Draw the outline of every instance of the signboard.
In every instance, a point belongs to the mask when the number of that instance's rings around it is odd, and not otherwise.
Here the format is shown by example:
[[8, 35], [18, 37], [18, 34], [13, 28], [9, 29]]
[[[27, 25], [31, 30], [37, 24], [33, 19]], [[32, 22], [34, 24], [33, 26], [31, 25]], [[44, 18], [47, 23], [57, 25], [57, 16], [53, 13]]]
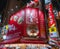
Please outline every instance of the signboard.
[[[34, 9], [27, 8], [26, 11], [26, 19], [27, 29], [26, 27], [27, 31], [27, 35], [32, 36], [38, 36], [39, 32], [38, 25], [38, 20], [37, 11], [38, 10]], [[29, 10], [30, 13], [28, 13]]]
[[6, 47], [13, 48], [13, 47], [21, 49], [47, 49], [52, 48], [52, 47], [46, 44], [7, 44], [3, 47]]
[[48, 12], [49, 15], [48, 20], [48, 24], [50, 37], [58, 37], [59, 36], [58, 33], [56, 23], [53, 12], [52, 5], [53, 4], [49, 3], [49, 7]]
[[57, 32], [57, 31], [56, 27], [51, 27], [53, 28], [49, 28], [49, 32], [52, 33], [53, 32]]
[[[33, 38], [35, 40], [41, 38], [39, 37], [44, 38], [46, 38], [46, 34], [45, 25], [45, 21], [43, 12], [36, 8], [32, 8], [28, 7], [24, 9], [26, 10], [25, 11], [24, 24], [24, 28], [23, 37], [26, 38], [31, 38], [29, 39]], [[37, 39], [37, 37], [38, 37], [38, 38]]]
[[57, 28], [55, 27], [51, 27], [50, 29], [49, 27], [50, 37], [57, 37], [58, 34], [55, 32], [57, 32]]
[[[20, 40], [21, 43], [27, 42], [30, 43], [28, 42], [33, 43], [35, 42], [38, 43], [41, 41], [39, 40], [46, 39], [46, 35], [45, 22], [44, 15], [42, 11], [41, 11], [37, 8], [35, 8], [27, 7], [23, 9], [11, 16], [9, 23], [11, 25], [13, 25], [9, 27], [9, 30], [8, 27], [6, 25], [6, 29], [8, 29], [7, 38], [8, 39], [16, 38], [17, 37], [21, 39]], [[45, 41], [42, 41], [42, 43], [45, 43]], [[20, 37], [21, 37], [22, 38], [20, 38]], [[40, 39], [41, 38], [43, 39]]]

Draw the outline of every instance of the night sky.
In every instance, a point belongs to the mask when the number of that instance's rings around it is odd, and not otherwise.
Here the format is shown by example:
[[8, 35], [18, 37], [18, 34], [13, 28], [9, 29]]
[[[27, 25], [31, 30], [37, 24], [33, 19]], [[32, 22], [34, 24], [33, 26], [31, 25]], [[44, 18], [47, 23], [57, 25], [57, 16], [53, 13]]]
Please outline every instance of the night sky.
[[[7, 1], [8, 0], [0, 0], [0, 12], [5, 8]], [[25, 4], [31, 0], [25, 0], [27, 1], [24, 0], [20, 0], [25, 3], [22, 4]]]
[[[5, 8], [7, 1], [8, 0], [0, 0], [0, 12]], [[27, 1], [24, 0], [20, 0], [25, 3], [22, 3], [25, 4], [28, 2], [30, 2], [30, 0], [25, 0]], [[53, 2], [55, 5], [54, 0], [53, 1]]]
[[5, 8], [7, 1], [8, 0], [0, 0], [0, 12]]

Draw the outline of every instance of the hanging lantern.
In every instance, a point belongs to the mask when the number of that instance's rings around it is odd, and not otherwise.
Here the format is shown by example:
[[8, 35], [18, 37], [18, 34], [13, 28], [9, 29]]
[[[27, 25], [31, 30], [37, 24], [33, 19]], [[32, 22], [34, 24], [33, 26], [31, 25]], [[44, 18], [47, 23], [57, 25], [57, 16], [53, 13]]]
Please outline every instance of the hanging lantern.
[[39, 2], [39, 0], [34, 0], [35, 2]]

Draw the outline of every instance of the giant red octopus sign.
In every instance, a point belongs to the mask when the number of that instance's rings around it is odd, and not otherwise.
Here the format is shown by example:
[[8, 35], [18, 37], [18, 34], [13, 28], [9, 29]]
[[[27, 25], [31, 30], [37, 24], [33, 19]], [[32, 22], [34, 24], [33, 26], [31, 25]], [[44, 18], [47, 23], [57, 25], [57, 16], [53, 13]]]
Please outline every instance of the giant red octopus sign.
[[[5, 43], [5, 44], [8, 43], [9, 44], [9, 43], [15, 43], [15, 41], [16, 41], [16, 43], [19, 42], [19, 43], [35, 43], [35, 44], [37, 43], [38, 44], [40, 43], [40, 44], [46, 43], [46, 40], [47, 38], [46, 38], [46, 35], [47, 33], [46, 33], [45, 18], [44, 18], [44, 13], [42, 11], [37, 8], [26, 7], [26, 8], [22, 9], [21, 10], [14, 14], [10, 17], [9, 24], [8, 26], [7, 29], [8, 30], [6, 34], [6, 38], [5, 41], [3, 41], [2, 43]], [[14, 39], [19, 38], [17, 40], [14, 40]], [[18, 41], [17, 41], [18, 40]], [[12, 42], [13, 41], [13, 42]]]
[[[11, 31], [7, 33], [7, 36], [9, 36], [10, 34], [13, 34], [13, 36], [16, 36], [16, 35], [14, 35], [14, 34], [16, 34], [16, 33], [19, 34], [20, 33], [21, 40], [20, 41], [21, 43], [26, 42], [26, 43], [28, 42], [28, 43], [34, 43], [34, 42], [36, 43], [36, 42], [39, 43], [39, 42], [42, 42], [41, 40], [43, 40], [46, 39], [46, 35], [47, 33], [46, 33], [46, 28], [45, 28], [45, 19], [44, 19], [44, 13], [40, 10], [38, 8], [31, 8], [31, 7], [27, 7], [21, 10], [15, 14], [11, 16], [10, 21], [9, 21], [9, 24], [11, 24], [11, 25], [13, 24], [16, 27], [16, 30], [14, 32], [11, 32]], [[13, 38], [12, 36], [11, 37]], [[13, 33], [15, 33], [13, 34]]]

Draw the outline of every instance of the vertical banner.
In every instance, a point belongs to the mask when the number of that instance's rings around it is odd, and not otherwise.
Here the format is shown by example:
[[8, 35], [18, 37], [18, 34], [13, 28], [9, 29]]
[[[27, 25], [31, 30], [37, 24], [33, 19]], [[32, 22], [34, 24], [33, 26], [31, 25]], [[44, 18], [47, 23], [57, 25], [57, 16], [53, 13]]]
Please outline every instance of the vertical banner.
[[54, 45], [59, 47], [59, 45], [57, 41], [57, 39], [59, 36], [57, 28], [56, 22], [53, 11], [52, 5], [51, 1], [48, 5], [49, 6], [48, 13], [48, 21], [49, 33], [49, 44]]
[[[46, 16], [49, 16], [47, 17], [48, 21], [48, 26], [49, 36], [48, 34], [49, 41], [48, 41], [50, 45], [58, 46], [56, 45], [58, 45], [57, 40], [57, 39], [59, 36], [56, 23], [55, 17], [53, 12], [53, 8], [52, 3], [51, 1], [53, 0], [45, 0], [46, 13]], [[47, 13], [48, 13], [48, 14], [47, 15]]]
[[56, 23], [53, 11], [52, 5], [53, 4], [49, 3], [48, 15], [48, 21], [49, 33], [50, 37], [55, 37], [53, 38], [58, 37], [59, 37], [57, 29]]

